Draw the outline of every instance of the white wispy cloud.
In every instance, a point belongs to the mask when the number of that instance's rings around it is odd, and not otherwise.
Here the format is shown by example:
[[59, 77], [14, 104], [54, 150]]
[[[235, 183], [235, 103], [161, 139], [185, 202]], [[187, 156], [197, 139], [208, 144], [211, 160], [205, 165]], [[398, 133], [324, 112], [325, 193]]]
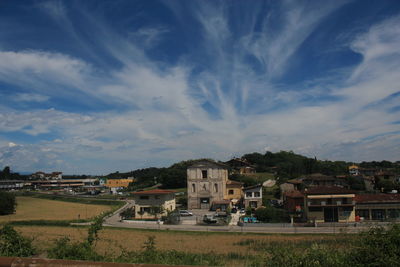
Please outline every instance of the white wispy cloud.
[[19, 93], [14, 96], [13, 97], [15, 101], [28, 102], [45, 102], [49, 100], [49, 97], [44, 95], [28, 93]]
[[[148, 50], [169, 32], [164, 27], [141, 28], [129, 38], [144, 37], [143, 43], [136, 43], [118, 34], [102, 19], [82, 11], [91, 26], [97, 34], [93, 38], [104, 51], [121, 64], [105, 70], [97, 69], [85, 60], [61, 53], [29, 50], [17, 51], [0, 51], [0, 80], [28, 88], [29, 92], [16, 94], [20, 101], [48, 102], [51, 96], [62, 96], [71, 100], [78, 92], [91, 99], [102, 99], [115, 108], [111, 111], [69, 112], [55, 109], [23, 111], [4, 108], [0, 114], [0, 133], [21, 132], [35, 137], [45, 134], [55, 135], [54, 140], [42, 140], [32, 144], [23, 144], [13, 147], [7, 146], [8, 142], [20, 143], [11, 139], [2, 141], [0, 163], [15, 165], [24, 170], [31, 170], [43, 164], [47, 168], [57, 167], [69, 172], [85, 171], [96, 173], [155, 165], [163, 165], [190, 158], [211, 157], [222, 159], [248, 152], [261, 151], [266, 147], [274, 151], [285, 149], [323, 158], [350, 160], [371, 160], [377, 157], [395, 160], [399, 157], [396, 147], [400, 142], [399, 135], [398, 112], [388, 112], [386, 104], [370, 106], [398, 92], [400, 63], [399, 17], [389, 18], [357, 35], [350, 43], [349, 48], [361, 55], [364, 60], [353, 69], [346, 69], [348, 78], [344, 77], [344, 85], [332, 82], [336, 77], [304, 82], [301, 91], [273, 82], [284, 73], [300, 46], [326, 17], [344, 4], [336, 1], [311, 6], [294, 1], [282, 2], [278, 31], [270, 22], [279, 10], [273, 10], [259, 23], [255, 18], [261, 15], [258, 8], [249, 9], [235, 23], [230, 16], [229, 6], [223, 2], [194, 5], [194, 17], [201, 27], [203, 46], [212, 57], [208, 58], [210, 67], [198, 72], [192, 72], [197, 63], [189, 61], [191, 55], [184, 55], [185, 59], [174, 65], [160, 64], [147, 56]], [[66, 8], [56, 2], [56, 6], [44, 7], [55, 17], [68, 20]], [[325, 96], [338, 97], [339, 100], [311, 104], [300, 100]], [[249, 55], [259, 63], [257, 68], [248, 62]], [[180, 10], [172, 4], [168, 4], [178, 17]], [[207, 102], [215, 111], [203, 107]], [[17, 158], [23, 158], [23, 163], [18, 163]], [[234, 33], [234, 26], [240, 29]], [[68, 24], [70, 34], [72, 24]]]

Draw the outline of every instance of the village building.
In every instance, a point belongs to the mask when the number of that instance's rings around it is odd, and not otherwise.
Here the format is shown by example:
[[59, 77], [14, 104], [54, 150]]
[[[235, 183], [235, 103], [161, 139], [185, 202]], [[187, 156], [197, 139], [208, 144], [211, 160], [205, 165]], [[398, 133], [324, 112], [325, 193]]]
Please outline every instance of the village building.
[[284, 193], [289, 192], [296, 190], [298, 191], [301, 190], [302, 186], [303, 183], [301, 179], [292, 179], [288, 180], [284, 183], [283, 183], [279, 186], [282, 194], [281, 193], [282, 197]]
[[26, 181], [20, 180], [0, 180], [0, 190], [18, 190], [24, 188], [25, 182]]
[[128, 187], [130, 183], [134, 182], [134, 179], [132, 178], [127, 178], [125, 179], [107, 179], [105, 186], [110, 189], [111, 193], [115, 194], [119, 191], [123, 189]]
[[355, 165], [352, 165], [348, 167], [349, 173], [351, 176], [358, 176], [360, 174], [359, 171], [359, 167]]
[[354, 191], [340, 187], [332, 186], [331, 187], [321, 186], [317, 187], [311, 187], [306, 189], [302, 192], [304, 195], [304, 216], [310, 221], [318, 223], [323, 222], [355, 222], [355, 196]]
[[160, 218], [160, 216], [167, 215], [168, 211], [172, 211], [176, 209], [175, 192], [170, 190], [153, 189], [153, 190], [134, 192], [133, 197], [135, 204], [134, 208], [135, 210], [135, 218], [140, 219], [147, 219]]
[[243, 189], [244, 195], [244, 204], [246, 208], [249, 207], [253, 209], [256, 209], [262, 206], [262, 186], [261, 184], [257, 184], [259, 185], [250, 186]]
[[326, 175], [318, 173], [313, 174], [300, 177], [300, 181], [301, 180], [304, 187], [323, 186], [333, 186], [344, 187], [348, 187], [348, 185], [345, 179]]
[[37, 180], [31, 181], [30, 180], [29, 185], [35, 189], [55, 190], [56, 189], [68, 189], [66, 188], [75, 189], [83, 189], [85, 186], [94, 188], [93, 187], [97, 185], [98, 180], [96, 179], [92, 179], [88, 178], [86, 179], [63, 179], [41, 180]]
[[215, 205], [219, 203], [224, 202], [226, 194], [226, 187], [228, 180], [228, 167], [224, 164], [208, 160], [202, 160], [187, 168], [187, 174], [188, 202], [188, 209], [210, 209], [214, 203]]
[[394, 220], [392, 221], [400, 220], [400, 194], [360, 194], [355, 196], [356, 204], [356, 215], [360, 220], [371, 221], [387, 221]]
[[299, 214], [304, 212], [304, 195], [301, 191], [295, 190], [287, 192], [286, 192], [282, 194], [283, 196], [283, 206], [286, 211], [290, 214]]
[[232, 167], [234, 173], [242, 174], [251, 174], [256, 173], [256, 171], [254, 167], [244, 158], [234, 158], [230, 160], [225, 163]]
[[233, 206], [235, 206], [241, 205], [241, 202], [243, 198], [243, 183], [237, 181], [229, 180], [228, 180], [226, 184], [226, 192], [225, 199], [231, 200], [230, 201]]
[[30, 176], [30, 179], [38, 179], [55, 180], [61, 180], [63, 178], [62, 173], [63, 172], [57, 172], [47, 173], [39, 171]]

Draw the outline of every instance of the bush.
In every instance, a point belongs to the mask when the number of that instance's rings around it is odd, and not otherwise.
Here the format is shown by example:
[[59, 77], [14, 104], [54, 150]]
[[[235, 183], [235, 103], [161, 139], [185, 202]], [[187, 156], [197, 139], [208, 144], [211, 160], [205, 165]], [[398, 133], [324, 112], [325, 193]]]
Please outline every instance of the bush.
[[64, 237], [59, 239], [55, 241], [55, 246], [48, 250], [48, 258], [61, 259], [80, 260], [84, 260], [101, 261], [106, 259], [95, 252], [93, 246], [87, 242], [78, 242], [72, 243], [68, 237]]
[[288, 222], [288, 216], [285, 210], [280, 209], [272, 207], [268, 206], [270, 207], [261, 207], [255, 210], [255, 216], [259, 221], [266, 222]]
[[14, 194], [2, 191], [0, 191], [0, 215], [4, 215], [13, 214], [15, 211], [16, 203], [15, 196]]
[[36, 251], [32, 244], [32, 240], [24, 237], [20, 235], [17, 231], [15, 231], [13, 227], [9, 225], [5, 225], [0, 231], [0, 256], [4, 256], [9, 257], [13, 256], [16, 257], [28, 257], [36, 254]]
[[400, 225], [397, 224], [392, 226], [387, 230], [381, 227], [372, 229], [367, 232], [361, 234], [361, 239], [358, 247], [353, 250], [351, 254], [351, 259], [355, 266], [398, 266], [400, 259]]
[[293, 266], [304, 267], [302, 266], [317, 267], [323, 267], [328, 266], [333, 267], [350, 266], [346, 261], [345, 254], [329, 249], [323, 248], [315, 244], [306, 250], [301, 253], [295, 252], [291, 249], [286, 248], [282, 246], [275, 247], [270, 251], [270, 256], [267, 261], [266, 266]]
[[102, 228], [102, 224], [107, 213], [104, 213], [95, 218], [94, 222], [91, 225], [88, 230], [88, 235], [86, 240], [82, 242], [78, 242], [72, 243], [68, 237], [64, 237], [56, 240], [56, 245], [48, 250], [48, 256], [51, 258], [64, 259], [87, 260], [100, 261], [104, 261], [107, 257], [102, 256], [95, 252], [95, 243], [98, 239], [98, 233]]
[[128, 208], [123, 211], [119, 214], [121, 218], [125, 220], [126, 219], [133, 219], [131, 218], [135, 217], [135, 211], [133, 207], [129, 207], [131, 208]]

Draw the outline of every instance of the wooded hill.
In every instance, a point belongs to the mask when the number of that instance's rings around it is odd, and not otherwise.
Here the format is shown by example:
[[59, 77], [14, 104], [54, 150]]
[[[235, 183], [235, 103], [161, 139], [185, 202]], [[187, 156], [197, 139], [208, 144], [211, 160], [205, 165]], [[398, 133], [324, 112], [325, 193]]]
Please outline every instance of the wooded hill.
[[[241, 157], [245, 159], [260, 173], [274, 173], [275, 177], [279, 177], [281, 182], [293, 178], [313, 173], [321, 173], [327, 175], [347, 175], [349, 166], [353, 164], [352, 162], [339, 161], [319, 160], [316, 158], [309, 158], [295, 153], [291, 151], [281, 151], [276, 153], [266, 152], [265, 154], [257, 153], [246, 154]], [[133, 177], [137, 180], [133, 189], [137, 189], [149, 187], [157, 184], [161, 184], [163, 188], [181, 188], [186, 187], [186, 171], [187, 167], [202, 159], [196, 160], [189, 160], [176, 163], [167, 168], [157, 168], [153, 167], [135, 170], [130, 172], [123, 173], [117, 172], [107, 175], [108, 178], [120, 178]], [[380, 161], [381, 162], [374, 161], [370, 162], [366, 162], [356, 163], [361, 167], [365, 168], [390, 169], [395, 173], [400, 174], [400, 162]], [[238, 180], [245, 179], [237, 175], [232, 175], [229, 179]], [[242, 181], [247, 184], [251, 183], [250, 179], [246, 179], [250, 181]], [[229, 162], [224, 163], [229, 166]]]

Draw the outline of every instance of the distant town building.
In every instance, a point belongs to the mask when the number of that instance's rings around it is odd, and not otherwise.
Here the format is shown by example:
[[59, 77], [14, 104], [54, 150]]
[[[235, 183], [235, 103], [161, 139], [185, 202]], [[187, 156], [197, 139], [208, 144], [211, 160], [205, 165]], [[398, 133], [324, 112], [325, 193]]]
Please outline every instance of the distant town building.
[[125, 179], [107, 179], [105, 186], [110, 189], [110, 191], [114, 194], [123, 189], [128, 187], [130, 183], [134, 182], [134, 178], [127, 178]]
[[232, 167], [235, 173], [242, 174], [249, 174], [256, 173], [256, 171], [254, 167], [244, 158], [234, 158], [230, 160], [225, 163]]
[[25, 183], [25, 181], [21, 180], [0, 180], [0, 190], [15, 190], [22, 189], [24, 187]]
[[348, 167], [349, 171], [349, 174], [353, 176], [358, 176], [360, 174], [359, 171], [359, 167], [355, 165], [352, 165]]
[[47, 173], [39, 171], [33, 174], [32, 174], [30, 178], [33, 179], [39, 179], [54, 180], [58, 180], [62, 179], [62, 172], [57, 172]]

